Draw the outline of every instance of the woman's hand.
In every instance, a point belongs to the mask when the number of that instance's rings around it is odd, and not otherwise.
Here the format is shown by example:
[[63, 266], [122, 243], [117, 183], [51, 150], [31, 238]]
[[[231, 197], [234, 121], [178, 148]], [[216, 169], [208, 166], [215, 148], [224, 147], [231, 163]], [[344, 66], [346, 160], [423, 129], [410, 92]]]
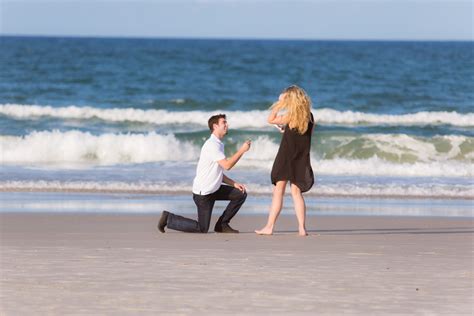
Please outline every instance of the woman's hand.
[[282, 125], [274, 124], [274, 126], [278, 129], [280, 133], [284, 133], [285, 127], [284, 129], [284, 125]]
[[285, 94], [284, 93], [280, 94], [279, 99], [271, 108], [270, 114], [269, 115], [266, 121], [270, 124], [282, 125], [286, 125], [288, 120], [287, 115], [278, 115], [278, 112], [284, 108], [284, 104], [282, 102], [284, 98]]

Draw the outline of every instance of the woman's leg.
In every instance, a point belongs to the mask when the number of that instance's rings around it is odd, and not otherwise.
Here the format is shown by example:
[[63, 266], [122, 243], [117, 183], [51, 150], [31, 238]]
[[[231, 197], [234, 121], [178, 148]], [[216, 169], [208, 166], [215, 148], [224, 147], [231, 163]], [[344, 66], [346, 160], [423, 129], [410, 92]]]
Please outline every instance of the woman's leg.
[[268, 219], [266, 226], [260, 230], [255, 230], [256, 233], [262, 235], [271, 235], [273, 232], [274, 226], [282, 208], [283, 202], [283, 198], [285, 191], [287, 181], [278, 181], [275, 186], [273, 192], [272, 202]]
[[305, 226], [306, 209], [305, 202], [300, 189], [295, 185], [291, 183], [291, 192], [293, 199], [295, 210], [296, 216], [298, 221], [298, 225], [299, 235], [302, 236], [306, 236], [307, 234]]

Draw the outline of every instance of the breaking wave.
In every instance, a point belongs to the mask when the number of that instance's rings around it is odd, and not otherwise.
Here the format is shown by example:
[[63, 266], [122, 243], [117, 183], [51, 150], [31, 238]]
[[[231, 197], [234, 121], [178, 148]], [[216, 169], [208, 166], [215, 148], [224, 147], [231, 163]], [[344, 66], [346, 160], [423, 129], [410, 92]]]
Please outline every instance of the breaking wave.
[[[474, 158], [474, 142], [472, 138], [463, 136], [439, 136], [432, 138], [418, 138], [402, 134], [368, 134], [355, 136], [323, 136], [312, 149], [313, 168], [317, 173], [335, 175], [401, 176], [416, 177], [472, 177], [474, 173], [472, 162]], [[59, 166], [63, 164], [75, 164], [88, 166], [126, 164], [172, 161], [196, 163], [198, 159], [202, 139], [186, 140], [172, 134], [163, 135], [152, 132], [143, 134], [108, 134], [94, 135], [87, 132], [73, 131], [45, 131], [31, 133], [25, 136], [0, 136], [0, 163], [7, 165], [38, 165]], [[279, 145], [268, 136], [260, 136], [253, 140], [251, 149], [241, 160], [236, 168], [253, 168], [270, 170]], [[229, 147], [229, 153], [235, 149]]]
[[[144, 110], [132, 108], [121, 108], [105, 109], [90, 107], [80, 107], [76, 106], [58, 107], [34, 105], [4, 104], [0, 106], [0, 114], [21, 119], [30, 119], [44, 116], [65, 119], [78, 119], [82, 120], [97, 119], [113, 122], [123, 122], [130, 121], [160, 125], [173, 124], [192, 124], [206, 126], [209, 117], [217, 113], [227, 113], [229, 121], [233, 128], [260, 128], [268, 126], [266, 119], [268, 112], [259, 110], [249, 111], [227, 111], [221, 110], [211, 111], [193, 111], [179, 112], [163, 110]], [[466, 127], [474, 126], [474, 113], [462, 113], [441, 111], [440, 112], [428, 111], [406, 114], [393, 115], [389, 114], [377, 114], [349, 111], [339, 111], [327, 108], [313, 110], [316, 122], [320, 124], [339, 125], [404, 125], [408, 126], [441, 125], [448, 125]]]

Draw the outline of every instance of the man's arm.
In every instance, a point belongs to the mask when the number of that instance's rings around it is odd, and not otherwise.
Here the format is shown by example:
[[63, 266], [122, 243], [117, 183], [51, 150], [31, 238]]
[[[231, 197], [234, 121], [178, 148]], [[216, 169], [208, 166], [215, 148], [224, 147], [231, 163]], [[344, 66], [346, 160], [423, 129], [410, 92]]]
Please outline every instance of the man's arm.
[[231, 186], [233, 186], [235, 182], [235, 181], [228, 177], [227, 177], [224, 173], [222, 182]]
[[251, 141], [247, 140], [241, 147], [232, 157], [223, 159], [216, 162], [224, 169], [226, 170], [230, 170], [239, 160], [243, 155], [246, 152], [250, 149]]
[[238, 189], [239, 190], [243, 192], [247, 191], [246, 190], [245, 186], [242, 184], [238, 183], [225, 175], [223, 175], [223, 183], [227, 184]]

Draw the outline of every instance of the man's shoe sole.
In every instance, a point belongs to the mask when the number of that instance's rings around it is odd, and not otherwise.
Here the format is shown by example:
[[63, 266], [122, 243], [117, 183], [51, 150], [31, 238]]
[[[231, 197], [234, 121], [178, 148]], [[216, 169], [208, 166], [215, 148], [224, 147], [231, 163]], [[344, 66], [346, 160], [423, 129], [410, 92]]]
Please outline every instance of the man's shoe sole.
[[163, 211], [160, 218], [159, 222], [157, 226], [158, 230], [162, 233], [166, 233], [165, 232], [164, 228], [167, 226], [167, 220], [169, 213], [170, 212], [164, 211]]
[[237, 230], [213, 230], [217, 233], [234, 233], [236, 234], [240, 232]]

